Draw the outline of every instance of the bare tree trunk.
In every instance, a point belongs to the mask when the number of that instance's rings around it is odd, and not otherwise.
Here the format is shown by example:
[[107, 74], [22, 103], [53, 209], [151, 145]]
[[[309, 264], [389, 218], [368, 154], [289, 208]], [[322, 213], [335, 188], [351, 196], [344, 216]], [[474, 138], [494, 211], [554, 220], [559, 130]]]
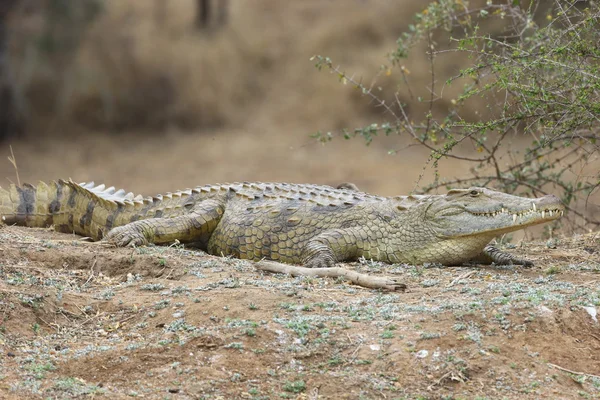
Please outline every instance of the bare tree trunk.
[[[196, 13], [195, 24], [197, 29], [207, 29], [212, 26], [216, 28], [226, 24], [228, 17], [229, 0], [196, 0]], [[214, 2], [216, 2], [216, 8], [214, 3]]]
[[196, 27], [199, 29], [203, 29], [207, 28], [210, 20], [210, 11], [211, 7], [210, 4], [211, 0], [197, 0], [196, 19]]
[[7, 23], [10, 11], [19, 0], [2, 0], [0, 3], [0, 140], [3, 140], [18, 133], [19, 127], [17, 121], [16, 109], [14, 99], [14, 95], [9, 68], [8, 40], [9, 40]]

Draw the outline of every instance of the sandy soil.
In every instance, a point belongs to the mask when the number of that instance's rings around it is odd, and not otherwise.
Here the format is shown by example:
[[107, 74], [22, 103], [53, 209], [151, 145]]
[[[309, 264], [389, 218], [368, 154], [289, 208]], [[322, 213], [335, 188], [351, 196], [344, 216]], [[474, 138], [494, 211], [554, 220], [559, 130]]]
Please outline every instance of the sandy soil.
[[430, 268], [362, 262], [345, 267], [378, 276], [393, 276], [409, 286], [405, 292], [380, 292], [325, 278], [296, 278], [259, 272], [248, 262], [211, 256], [174, 246], [131, 249], [112, 249], [44, 229], [5, 227], [0, 232], [0, 392], [4, 398], [119, 398], [136, 397], [154, 399], [381, 398], [416, 399], [445, 398], [569, 399], [600, 398], [600, 328], [595, 313], [600, 305], [598, 254], [600, 250], [598, 233], [539, 243], [522, 243], [511, 251], [530, 258], [537, 264], [531, 269], [503, 269], [490, 267]]

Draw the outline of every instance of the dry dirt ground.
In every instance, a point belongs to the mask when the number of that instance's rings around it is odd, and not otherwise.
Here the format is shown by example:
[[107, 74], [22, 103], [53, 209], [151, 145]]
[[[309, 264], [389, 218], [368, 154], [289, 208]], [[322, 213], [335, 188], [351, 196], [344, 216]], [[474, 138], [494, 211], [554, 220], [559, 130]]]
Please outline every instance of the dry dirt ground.
[[[439, 398], [600, 398], [600, 326], [590, 314], [600, 306], [600, 234], [522, 245], [517, 240], [531, 235], [515, 234], [517, 252], [538, 262], [533, 269], [461, 268], [387, 266], [366, 262], [346, 266], [378, 276], [395, 276], [407, 284], [407, 292], [379, 292], [328, 279], [303, 279], [257, 272], [251, 263], [209, 256], [177, 247], [111, 249], [47, 230], [7, 227], [0, 229], [0, 399], [77, 398], [217, 399], [338, 398], [434, 399]], [[29, 135], [0, 144], [0, 185], [18, 181], [14, 167], [5, 159], [14, 150], [21, 182], [58, 179], [91, 180], [149, 195], [210, 183], [248, 180], [330, 184], [351, 181], [366, 191], [382, 195], [409, 194], [424, 173], [420, 186], [431, 182], [432, 168], [423, 169], [429, 153], [402, 137], [385, 138], [366, 148], [360, 140], [337, 140], [323, 147], [308, 135], [312, 133], [387, 121], [379, 109], [326, 72], [318, 73], [309, 58], [315, 54], [328, 55], [356, 77], [394, 90], [401, 76], [376, 76], [398, 37], [422, 8], [421, 2], [309, 1], [291, 3], [274, 0], [232, 2], [231, 24], [208, 38], [190, 30], [194, 0], [169, 2], [165, 20], [153, 22], [153, 2], [115, 0], [107, 3], [108, 12], [86, 36], [73, 68], [83, 74], [66, 73], [102, 83], [68, 81], [77, 89], [60, 113], [55, 92], [32, 91], [32, 98], [50, 112], [52, 123], [39, 122]], [[198, 116], [200, 128], [188, 130], [175, 123], [162, 127], [115, 130], [92, 122], [107, 87], [112, 100], [103, 106], [120, 111], [119, 118], [172, 115], [175, 122]], [[426, 52], [417, 50], [406, 66], [411, 72], [413, 91], [429, 93], [430, 69]], [[441, 160], [440, 178], [465, 177], [471, 165]], [[462, 63], [453, 56], [438, 60], [439, 70], [454, 76]], [[85, 129], [64, 130], [61, 120], [85, 118]], [[153, 95], [156, 82], [166, 82], [173, 99]], [[446, 113], [453, 88], [444, 88], [445, 98], [434, 104]], [[414, 105], [415, 118], [425, 114]], [[92, 101], [81, 98], [91, 90]]]
[[600, 304], [600, 233], [509, 246], [509, 250], [532, 259], [536, 264], [532, 269], [485, 267], [444, 268], [437, 266], [384, 265], [364, 260], [345, 267], [378, 276], [396, 276], [409, 286], [405, 292], [381, 292], [326, 278], [297, 278], [258, 272], [250, 262], [211, 256], [177, 246], [115, 249], [44, 229], [4, 227], [0, 231], [0, 395], [3, 399], [114, 398], [183, 399], [335, 399], [393, 399], [600, 398], [600, 325], [595, 314]]

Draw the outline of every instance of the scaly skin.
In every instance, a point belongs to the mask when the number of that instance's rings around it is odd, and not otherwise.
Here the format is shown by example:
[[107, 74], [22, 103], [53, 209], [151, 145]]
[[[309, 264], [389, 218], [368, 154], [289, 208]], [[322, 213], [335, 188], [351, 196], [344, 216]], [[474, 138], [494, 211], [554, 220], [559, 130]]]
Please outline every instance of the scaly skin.
[[456, 189], [442, 195], [382, 197], [361, 192], [353, 184], [342, 184], [339, 189], [326, 186], [277, 183], [240, 183], [204, 186], [148, 199], [90, 184], [78, 184], [61, 180], [56, 183], [0, 189], [0, 214], [5, 223], [32, 226], [54, 226], [57, 231], [81, 234], [96, 240], [104, 240], [119, 246], [138, 246], [150, 243], [161, 244], [173, 242], [192, 243], [212, 254], [255, 260], [267, 259], [313, 267], [331, 267], [337, 262], [355, 260], [360, 257], [392, 263], [459, 265], [471, 261], [495, 262], [499, 264], [532, 264], [489, 246], [490, 241], [499, 235], [559, 218], [565, 210], [557, 197], [550, 195], [535, 199], [518, 197], [484, 188]]

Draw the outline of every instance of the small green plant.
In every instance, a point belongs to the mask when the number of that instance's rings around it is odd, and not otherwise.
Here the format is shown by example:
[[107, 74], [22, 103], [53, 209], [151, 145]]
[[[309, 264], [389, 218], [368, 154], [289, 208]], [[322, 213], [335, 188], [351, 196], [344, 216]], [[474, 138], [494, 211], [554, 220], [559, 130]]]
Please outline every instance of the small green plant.
[[171, 302], [170, 301], [169, 299], [164, 299], [154, 303], [154, 309], [157, 310], [163, 309], [169, 306]]
[[583, 385], [587, 380], [587, 376], [582, 374], [569, 374], [569, 375], [573, 381], [581, 385]]
[[242, 350], [244, 347], [243, 343], [239, 342], [233, 342], [223, 346], [226, 348], [228, 348]]
[[452, 329], [457, 332], [466, 330], [467, 329], [467, 325], [463, 323], [457, 323], [453, 325]]
[[296, 307], [297, 306], [293, 303], [291, 303], [283, 302], [279, 304], [279, 307], [283, 310], [294, 310]]
[[390, 330], [386, 330], [381, 334], [381, 338], [384, 339], [390, 339], [394, 337], [394, 333], [391, 331]]
[[337, 356], [336, 357], [330, 358], [327, 363], [328, 363], [329, 366], [335, 366], [343, 364], [344, 360], [341, 357]]
[[69, 377], [65, 378], [59, 379], [55, 382], [54, 387], [56, 390], [64, 392], [74, 396], [80, 396], [92, 394], [101, 394], [105, 391], [103, 389], [95, 385], [90, 385], [86, 384], [83, 380], [76, 378]]
[[300, 393], [305, 391], [306, 389], [306, 385], [304, 381], [302, 380], [297, 380], [299, 381], [290, 382], [286, 382], [284, 385], [283, 389], [288, 392], [295, 393]]
[[441, 337], [441, 334], [436, 332], [423, 332], [422, 334], [421, 332], [420, 339], [423, 340], [427, 340], [436, 339]]
[[165, 289], [165, 287], [163, 284], [159, 283], [155, 283], [153, 284], [146, 284], [142, 285], [140, 289], [142, 290], [153, 291], [159, 291]]
[[297, 318], [286, 323], [286, 327], [293, 330], [300, 338], [305, 337], [310, 332], [314, 330], [315, 328], [309, 321], [301, 318]]
[[100, 293], [100, 297], [105, 300], [109, 300], [116, 295], [113, 289], [109, 288]]
[[544, 273], [547, 275], [551, 275], [558, 274], [562, 271], [561, 270], [560, 266], [556, 265], [554, 265], [545, 270]]
[[37, 363], [31, 364], [26, 367], [26, 369], [34, 375], [36, 379], [40, 379], [44, 378], [46, 372], [53, 371], [57, 368], [52, 363], [48, 362], [47, 363], [40, 364], [42, 363]]

